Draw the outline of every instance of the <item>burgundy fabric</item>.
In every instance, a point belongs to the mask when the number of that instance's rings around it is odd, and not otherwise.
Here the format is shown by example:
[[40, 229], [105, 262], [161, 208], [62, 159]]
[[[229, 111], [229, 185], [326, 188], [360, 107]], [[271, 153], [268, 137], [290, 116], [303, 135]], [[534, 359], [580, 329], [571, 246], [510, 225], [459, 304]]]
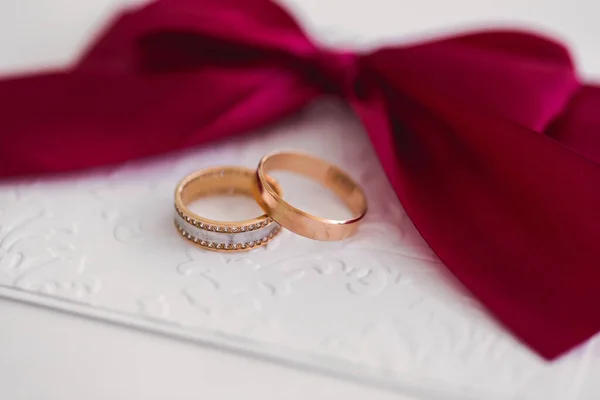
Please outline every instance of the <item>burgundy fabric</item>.
[[600, 178], [600, 88], [580, 84], [567, 50], [558, 43], [527, 33], [508, 31], [478, 32], [410, 46], [388, 47], [364, 55], [326, 50], [312, 43], [285, 10], [266, 0], [162, 0], [120, 16], [73, 69], [0, 80], [0, 178], [59, 172], [123, 162], [200, 144], [249, 131], [289, 115], [325, 92], [341, 95], [362, 120], [397, 195], [420, 233], [450, 271], [512, 332], [544, 357], [554, 358], [600, 330]]

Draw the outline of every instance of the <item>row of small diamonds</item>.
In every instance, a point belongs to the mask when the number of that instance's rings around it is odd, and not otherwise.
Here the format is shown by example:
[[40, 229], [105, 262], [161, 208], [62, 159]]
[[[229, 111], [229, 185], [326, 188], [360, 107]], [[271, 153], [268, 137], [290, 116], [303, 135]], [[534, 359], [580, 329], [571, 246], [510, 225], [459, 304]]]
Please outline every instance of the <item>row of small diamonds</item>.
[[180, 233], [187, 239], [199, 245], [209, 248], [213, 249], [230, 250], [242, 250], [249, 249], [263, 245], [269, 242], [274, 236], [278, 234], [281, 228], [279, 227], [273, 230], [266, 236], [260, 239], [253, 241], [242, 243], [235, 243], [237, 244], [229, 243], [230, 244], [219, 243], [203, 240], [195, 237], [186, 231], [183, 227], [178, 224], [177, 227]]
[[267, 237], [270, 233], [275, 231], [279, 226], [276, 222], [260, 228], [243, 232], [232, 233], [219, 231], [210, 231], [199, 228], [187, 222], [182, 216], [175, 212], [175, 223], [184, 229], [187, 233], [196, 238], [209, 242], [225, 244], [249, 243]]
[[213, 225], [204, 223], [186, 215], [178, 208], [176, 206], [176, 211], [179, 215], [182, 218], [188, 223], [198, 228], [203, 229], [209, 231], [229, 233], [234, 233], [250, 231], [261, 228], [261, 227], [265, 227], [273, 222], [272, 218], [268, 218], [261, 222], [256, 223], [238, 227], [230, 227]]

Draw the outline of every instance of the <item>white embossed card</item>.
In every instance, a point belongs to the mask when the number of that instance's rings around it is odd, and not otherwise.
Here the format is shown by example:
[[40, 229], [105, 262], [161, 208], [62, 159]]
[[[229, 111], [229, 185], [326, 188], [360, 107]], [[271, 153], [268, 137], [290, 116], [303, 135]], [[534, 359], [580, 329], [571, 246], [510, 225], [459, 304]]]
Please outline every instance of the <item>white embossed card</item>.
[[[0, 295], [197, 342], [384, 386], [426, 398], [453, 399], [584, 399], [579, 387], [593, 381], [593, 365], [599, 366], [590, 343], [554, 363], [546, 363], [500, 328], [448, 274], [417, 233], [393, 193], [361, 127], [344, 107], [325, 101], [281, 124], [250, 136], [164, 157], [66, 178], [38, 179], [0, 185]], [[178, 180], [196, 169], [224, 165], [255, 166], [263, 154], [280, 149], [297, 149], [320, 156], [344, 168], [366, 188], [370, 211], [355, 236], [342, 242], [316, 242], [285, 231], [263, 248], [243, 253], [208, 252], [183, 239], [173, 226], [173, 193]], [[310, 211], [334, 213], [339, 211], [318, 186], [285, 176], [280, 179], [290, 201]], [[218, 201], [195, 205], [204, 211], [235, 219], [250, 217], [260, 209], [248, 199], [222, 198]]]

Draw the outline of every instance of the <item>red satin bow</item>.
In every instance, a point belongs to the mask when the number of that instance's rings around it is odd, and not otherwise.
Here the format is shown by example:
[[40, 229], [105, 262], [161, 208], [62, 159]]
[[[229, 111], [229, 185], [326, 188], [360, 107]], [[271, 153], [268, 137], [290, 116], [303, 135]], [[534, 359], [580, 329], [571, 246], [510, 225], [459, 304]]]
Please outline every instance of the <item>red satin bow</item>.
[[163, 0], [122, 16], [72, 70], [0, 81], [0, 177], [72, 170], [119, 162], [187, 147], [255, 129], [288, 115], [325, 92], [343, 95], [366, 127], [390, 181], [410, 218], [441, 260], [488, 309], [514, 333], [545, 357], [553, 358], [600, 330], [600, 113], [600, 89], [578, 83], [568, 52], [561, 45], [526, 33], [510, 32], [482, 32], [412, 46], [387, 48], [360, 55], [324, 50], [314, 45], [285, 11], [267, 0]]

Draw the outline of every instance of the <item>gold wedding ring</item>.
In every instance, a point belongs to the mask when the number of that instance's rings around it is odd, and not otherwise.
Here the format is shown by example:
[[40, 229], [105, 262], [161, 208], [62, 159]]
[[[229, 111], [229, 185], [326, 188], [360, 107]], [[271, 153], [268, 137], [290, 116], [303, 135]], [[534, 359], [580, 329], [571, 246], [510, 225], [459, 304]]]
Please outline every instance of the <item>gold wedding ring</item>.
[[[320, 159], [309, 155], [295, 152], [280, 152], [267, 155], [260, 162], [256, 171], [257, 183], [255, 198], [268, 216], [285, 228], [297, 234], [317, 240], [328, 241], [341, 240], [350, 236], [356, 231], [359, 222], [365, 215], [367, 211], [367, 202], [365, 194], [361, 187], [347, 174], [339, 168]], [[333, 191], [340, 198], [353, 214], [351, 218], [346, 220], [333, 220], [312, 215], [294, 207], [283, 199], [280, 191], [269, 176], [270, 171], [283, 170], [300, 174], [316, 180]]]
[[[201, 197], [216, 194], [240, 194], [252, 196], [257, 185], [255, 171], [241, 167], [218, 167], [195, 172], [183, 179], [176, 188], [175, 197], [175, 224], [181, 235], [192, 242], [209, 250], [222, 251], [243, 251], [263, 246], [279, 233], [281, 228], [278, 223], [266, 215], [262, 215], [253, 219], [237, 222], [225, 222], [208, 219], [189, 211], [188, 205]], [[282, 191], [274, 179], [268, 178], [269, 187], [280, 197]]]

